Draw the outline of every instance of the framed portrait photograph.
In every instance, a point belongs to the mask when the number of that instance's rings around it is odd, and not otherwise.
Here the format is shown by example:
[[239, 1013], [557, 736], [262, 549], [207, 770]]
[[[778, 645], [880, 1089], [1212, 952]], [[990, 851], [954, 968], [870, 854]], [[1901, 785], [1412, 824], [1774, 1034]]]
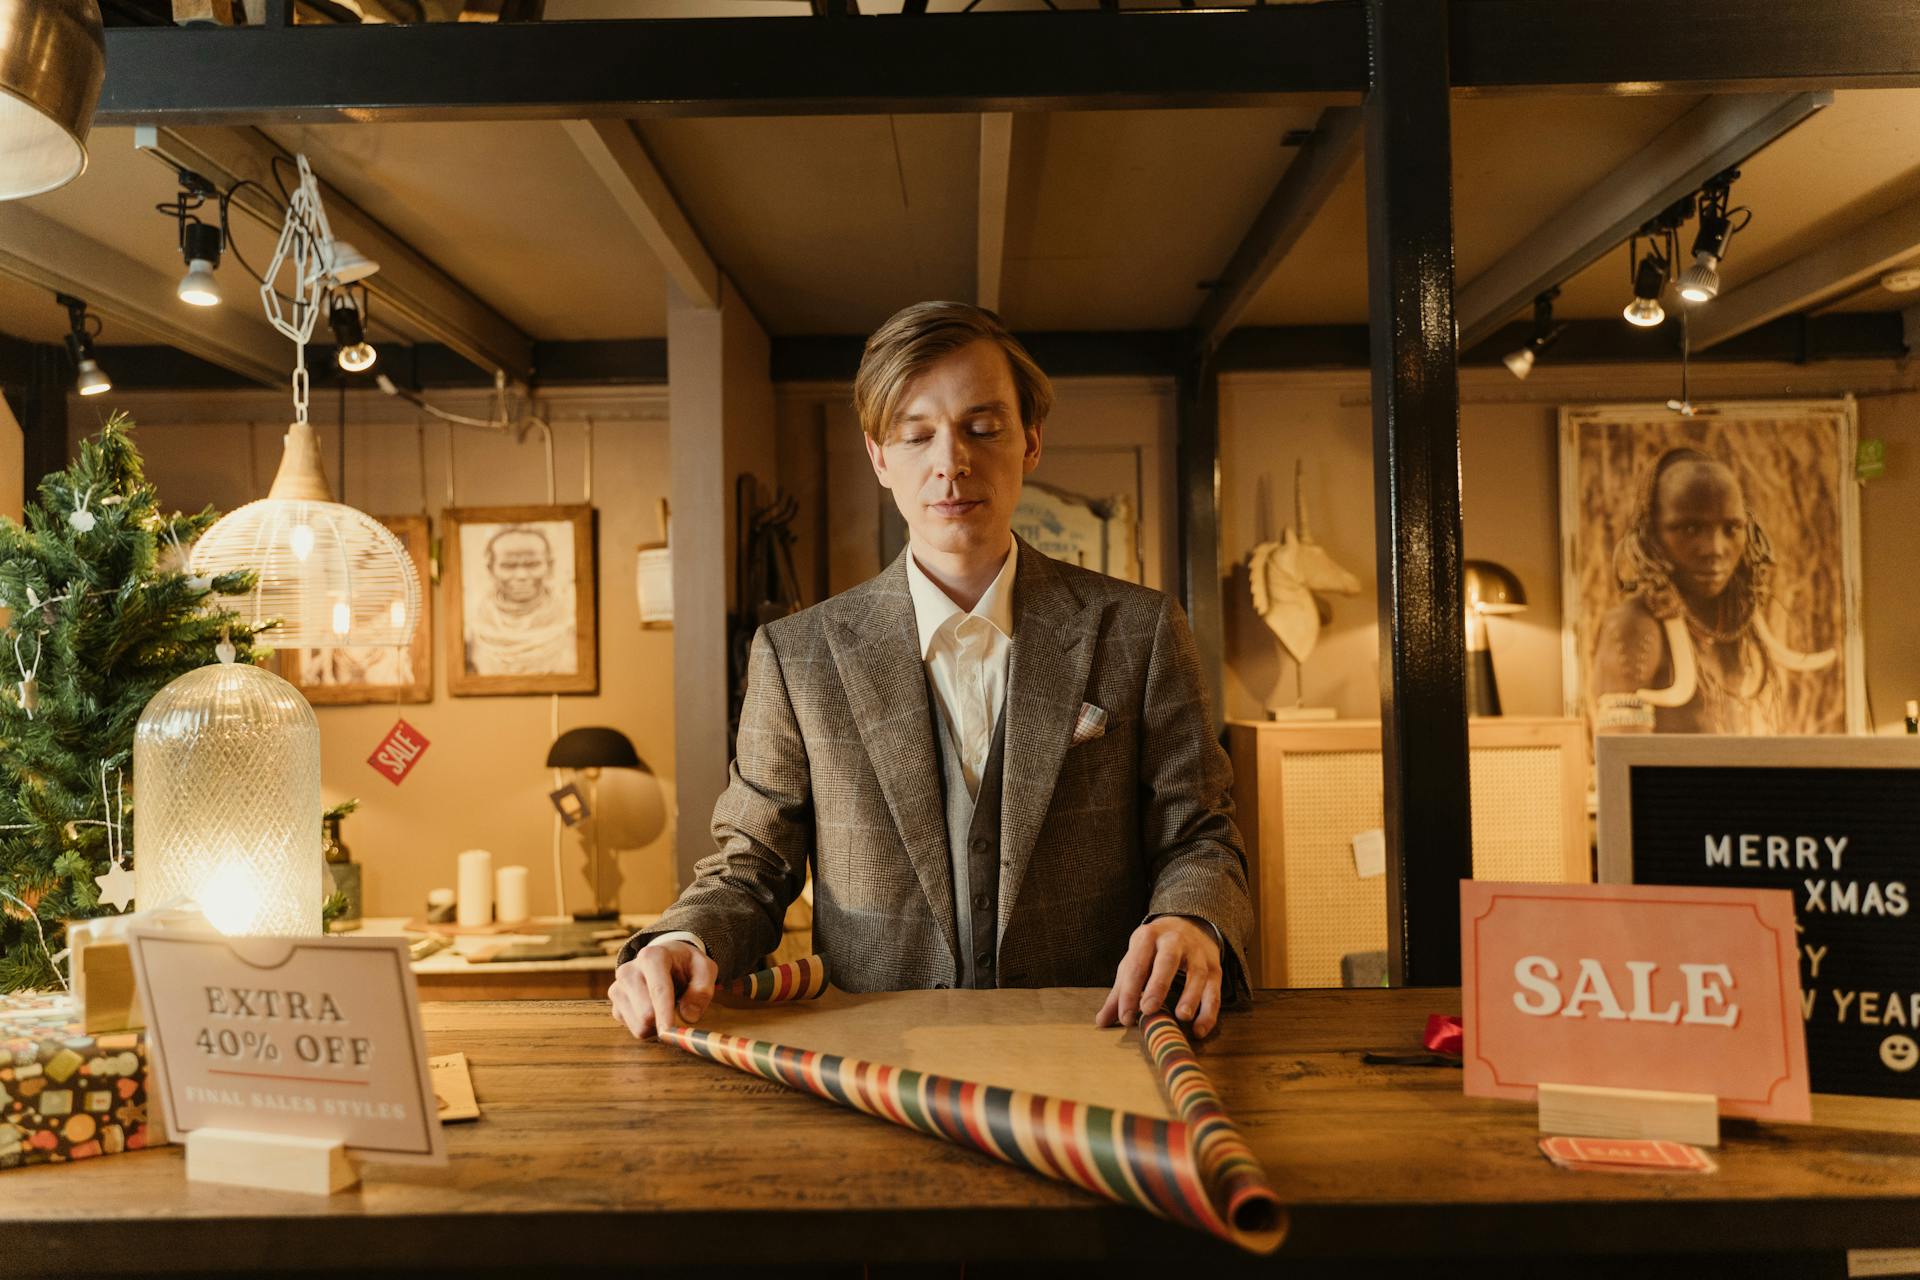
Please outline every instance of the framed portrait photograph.
[[388, 703], [424, 703], [432, 701], [432, 622], [429, 519], [423, 515], [375, 517], [402, 541], [422, 585], [420, 619], [409, 647], [386, 646], [301, 647], [276, 651], [280, 675], [296, 686], [309, 703], [316, 706]]
[[1727, 735], [1807, 735], [1861, 732], [1865, 722], [1865, 684], [1858, 611], [1860, 565], [1855, 404], [1848, 400], [1719, 403], [1684, 415], [1662, 404], [1563, 408], [1560, 423], [1563, 637], [1566, 704], [1598, 733], [1701, 733]]
[[444, 584], [450, 616], [447, 684], [452, 695], [467, 696], [597, 692], [597, 636], [594, 510], [584, 505], [451, 508], [442, 513]]

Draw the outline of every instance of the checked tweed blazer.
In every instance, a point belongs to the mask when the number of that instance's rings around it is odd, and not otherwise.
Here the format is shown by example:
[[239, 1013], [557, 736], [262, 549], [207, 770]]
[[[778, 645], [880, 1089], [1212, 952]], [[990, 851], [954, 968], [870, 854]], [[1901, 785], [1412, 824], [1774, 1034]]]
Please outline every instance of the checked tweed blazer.
[[[1132, 932], [1150, 912], [1198, 916], [1216, 925], [1232, 954], [1228, 973], [1243, 976], [1251, 914], [1242, 841], [1233, 821], [1230, 765], [1214, 734], [1191, 634], [1181, 609], [1164, 594], [1051, 560], [1017, 538], [1013, 636], [1006, 689], [998, 948], [1000, 986], [1110, 986]], [[785, 909], [814, 872], [814, 949], [827, 958], [833, 984], [855, 992], [951, 986], [959, 958], [940, 761], [903, 554], [876, 578], [762, 629], [754, 640], [735, 763], [711, 821], [716, 848], [665, 916], [622, 949], [622, 962], [659, 933], [685, 929], [700, 936], [726, 980], [743, 975], [779, 944]], [[1073, 744], [1083, 702], [1105, 711], [1104, 733]]]

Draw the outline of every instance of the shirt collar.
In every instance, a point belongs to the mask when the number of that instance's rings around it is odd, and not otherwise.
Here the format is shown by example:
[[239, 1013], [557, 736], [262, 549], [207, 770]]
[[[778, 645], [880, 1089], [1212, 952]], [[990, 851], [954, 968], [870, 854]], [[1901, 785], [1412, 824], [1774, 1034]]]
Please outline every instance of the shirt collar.
[[[936, 635], [948, 622], [965, 612], [928, 576], [918, 563], [910, 548], [907, 560], [907, 574], [916, 620], [921, 656], [925, 659]], [[1018, 544], [1012, 546], [999, 572], [971, 611], [973, 616], [981, 617], [1008, 639], [1012, 639], [1013, 619], [1012, 596], [1018, 556]]]

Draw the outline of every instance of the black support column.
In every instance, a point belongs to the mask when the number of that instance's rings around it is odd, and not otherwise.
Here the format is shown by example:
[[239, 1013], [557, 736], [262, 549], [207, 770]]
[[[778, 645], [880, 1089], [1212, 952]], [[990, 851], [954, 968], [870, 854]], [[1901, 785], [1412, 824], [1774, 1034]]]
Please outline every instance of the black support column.
[[67, 397], [73, 386], [74, 371], [62, 347], [51, 344], [35, 344], [28, 358], [28, 375], [21, 397], [19, 423], [23, 437], [23, 497], [32, 500], [43, 477], [67, 466], [69, 454]]
[[1366, 0], [1372, 44], [1372, 83], [1364, 105], [1373, 422], [1381, 661], [1385, 827], [1388, 857], [1389, 964], [1395, 985], [1454, 985], [1460, 977], [1458, 881], [1472, 874], [1464, 670], [1458, 410], [1450, 156], [1447, 0]]
[[1177, 502], [1180, 598], [1187, 613], [1199, 653], [1216, 731], [1224, 726], [1223, 679], [1224, 628], [1219, 563], [1218, 493], [1219, 429], [1219, 376], [1216, 358], [1206, 346], [1198, 342], [1181, 367], [1177, 380]]

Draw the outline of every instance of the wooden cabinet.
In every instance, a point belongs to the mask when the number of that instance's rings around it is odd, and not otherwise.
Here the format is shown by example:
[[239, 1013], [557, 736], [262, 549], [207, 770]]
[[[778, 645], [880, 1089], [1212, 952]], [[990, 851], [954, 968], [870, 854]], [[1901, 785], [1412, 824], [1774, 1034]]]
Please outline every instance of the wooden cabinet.
[[[1352, 837], [1382, 825], [1382, 764], [1378, 721], [1228, 722], [1229, 748], [1235, 768], [1238, 821], [1248, 848], [1256, 925], [1252, 960], [1254, 986], [1340, 987], [1342, 955], [1385, 949], [1387, 942], [1386, 877], [1358, 875]], [[1544, 882], [1589, 882], [1592, 876], [1586, 801], [1589, 776], [1584, 726], [1579, 719], [1499, 717], [1468, 722], [1475, 879]], [[1409, 856], [1419, 856], [1419, 833], [1410, 833]]]

